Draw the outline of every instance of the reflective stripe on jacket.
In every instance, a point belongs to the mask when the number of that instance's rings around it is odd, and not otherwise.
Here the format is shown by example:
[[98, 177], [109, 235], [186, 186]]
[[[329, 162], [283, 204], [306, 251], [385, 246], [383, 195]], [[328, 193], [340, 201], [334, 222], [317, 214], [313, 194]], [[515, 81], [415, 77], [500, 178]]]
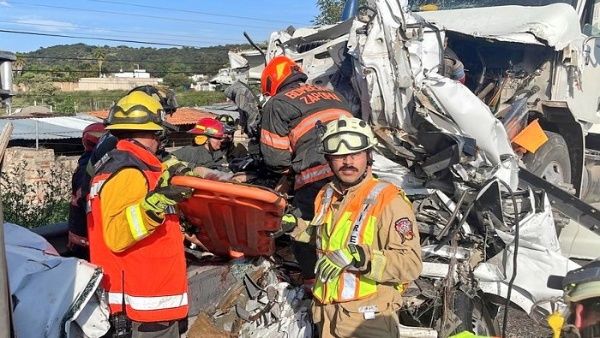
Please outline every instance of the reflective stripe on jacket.
[[[147, 192], [155, 188], [161, 174], [161, 163], [154, 155], [134, 143], [122, 140], [117, 145], [117, 149], [110, 152], [100, 161], [92, 181], [89, 197], [91, 208], [88, 219], [88, 229], [90, 245], [90, 261], [102, 267], [104, 273], [103, 286], [107, 292], [111, 313], [121, 312], [124, 303], [127, 316], [133, 320], [143, 322], [152, 322], [178, 320], [187, 316], [188, 306], [186, 267], [182, 243], [183, 239], [177, 216], [166, 214], [162, 225], [148, 224], [148, 220], [139, 205]], [[121, 252], [116, 252], [110, 249], [106, 242], [105, 230], [108, 225], [103, 223], [103, 214], [119, 215], [111, 220], [113, 226], [118, 226], [123, 235], [132, 236], [137, 241]], [[131, 186], [116, 187], [110, 184], [123, 170], [133, 168], [142, 172], [146, 180], [135, 184], [147, 185], [140, 196], [129, 196], [127, 192], [132, 190]], [[102, 211], [102, 196], [111, 193], [110, 188], [119, 190], [116, 193], [138, 201], [132, 205], [121, 205], [120, 210]]]
[[[344, 248], [351, 244], [360, 244], [372, 246], [377, 234], [377, 223], [383, 208], [387, 205], [401, 193], [394, 185], [386, 182], [379, 181], [369, 176], [360, 185], [356, 191], [345, 198], [351, 198], [343, 210], [336, 210], [332, 208], [334, 189], [331, 184], [325, 187], [324, 192], [320, 194], [316, 201], [317, 211], [312, 223], [318, 226], [317, 239], [317, 250], [319, 254]], [[344, 270], [337, 279], [324, 283], [319, 280], [315, 282], [313, 293], [320, 303], [325, 304], [336, 302], [345, 302], [364, 298], [377, 292], [377, 282], [365, 274]]]
[[[351, 116], [350, 109], [342, 95], [323, 87], [299, 83], [292, 83], [284, 88], [266, 103], [261, 116], [261, 148], [266, 166], [277, 172], [283, 172], [291, 168], [294, 174], [298, 175], [294, 189], [298, 189], [303, 186], [332, 176], [331, 172], [323, 173], [324, 167], [316, 168], [327, 164], [324, 155], [318, 151], [320, 147], [320, 139], [315, 127], [317, 122], [325, 124], [338, 118], [343, 115]], [[315, 175], [314, 171], [320, 171], [322, 175]]]

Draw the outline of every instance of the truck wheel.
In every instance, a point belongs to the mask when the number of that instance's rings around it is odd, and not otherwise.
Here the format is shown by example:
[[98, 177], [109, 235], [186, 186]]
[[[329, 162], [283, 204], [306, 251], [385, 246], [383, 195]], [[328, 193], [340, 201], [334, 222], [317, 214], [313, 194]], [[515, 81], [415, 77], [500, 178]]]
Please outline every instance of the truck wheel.
[[562, 136], [553, 132], [545, 131], [548, 137], [548, 141], [534, 153], [527, 153], [523, 158], [523, 162], [528, 170], [547, 181], [564, 189], [571, 184], [571, 166], [567, 144]]
[[[563, 137], [557, 133], [545, 131], [548, 137], [548, 141], [533, 154], [528, 152], [522, 159], [527, 169], [538, 176], [570, 193], [574, 194], [575, 190], [571, 182], [571, 166], [568, 147]], [[562, 230], [569, 222], [569, 218], [563, 215], [553, 208], [556, 231], [559, 236]]]

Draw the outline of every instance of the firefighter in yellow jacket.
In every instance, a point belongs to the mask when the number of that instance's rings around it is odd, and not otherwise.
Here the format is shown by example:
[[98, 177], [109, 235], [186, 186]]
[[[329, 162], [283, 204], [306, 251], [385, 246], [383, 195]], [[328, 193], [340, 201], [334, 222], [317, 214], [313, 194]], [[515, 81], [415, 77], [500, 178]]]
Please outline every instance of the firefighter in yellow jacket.
[[319, 257], [315, 270], [316, 280], [313, 290], [315, 301], [313, 309], [313, 319], [318, 325], [321, 338], [332, 337], [398, 337], [398, 319], [396, 313], [400, 306], [402, 285], [419, 277], [422, 267], [418, 229], [411, 205], [402, 191], [390, 183], [375, 179], [371, 172], [372, 161], [371, 149], [377, 142], [370, 127], [360, 119], [342, 117], [328, 124], [322, 137], [323, 151], [335, 176], [334, 180], [321, 190], [315, 202], [316, 215], [308, 228], [316, 233], [317, 252]]
[[178, 218], [172, 207], [192, 193], [191, 189], [169, 185], [170, 176], [175, 164], [166, 169], [156, 155], [163, 130], [163, 108], [158, 100], [142, 91], [132, 91], [113, 106], [109, 115], [107, 129], [119, 140], [115, 149], [107, 153], [95, 165], [95, 172], [88, 197], [89, 204], [88, 223], [91, 262], [102, 267], [104, 274], [102, 284], [107, 293], [110, 310], [111, 331], [107, 337], [179, 337], [179, 321], [185, 321], [188, 313], [186, 266], [182, 243], [183, 239]]

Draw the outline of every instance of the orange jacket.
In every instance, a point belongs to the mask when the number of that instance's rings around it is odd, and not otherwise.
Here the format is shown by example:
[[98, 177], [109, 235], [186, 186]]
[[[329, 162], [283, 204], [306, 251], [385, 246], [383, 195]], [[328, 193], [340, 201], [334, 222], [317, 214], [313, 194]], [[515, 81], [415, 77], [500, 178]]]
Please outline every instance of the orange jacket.
[[139, 207], [147, 192], [155, 188], [161, 173], [161, 163], [153, 154], [132, 142], [121, 140], [117, 145], [117, 149], [112, 151], [98, 163], [92, 182], [89, 196], [90, 208], [88, 226], [91, 262], [102, 267], [104, 273], [103, 286], [108, 292], [108, 297], [111, 313], [122, 312], [122, 303], [126, 304], [126, 315], [133, 320], [143, 322], [170, 321], [186, 317], [188, 310], [186, 267], [182, 243], [183, 239], [178, 220], [176, 215], [166, 215], [162, 223], [158, 224], [146, 216]]

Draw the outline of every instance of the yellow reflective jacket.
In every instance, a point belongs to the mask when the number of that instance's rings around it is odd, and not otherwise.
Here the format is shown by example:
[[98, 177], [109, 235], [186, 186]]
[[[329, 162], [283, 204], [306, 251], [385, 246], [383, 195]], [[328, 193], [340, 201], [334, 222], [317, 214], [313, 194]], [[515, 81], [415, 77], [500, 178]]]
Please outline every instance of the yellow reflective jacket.
[[315, 298], [322, 304], [353, 301], [366, 298], [378, 292], [378, 285], [384, 283], [387, 287], [398, 288], [402, 284], [417, 278], [421, 270], [421, 264], [418, 230], [410, 202], [406, 198], [403, 192], [390, 183], [379, 181], [368, 175], [362, 182], [342, 193], [336, 189], [335, 183], [331, 183], [323, 188], [317, 197], [315, 204], [316, 215], [312, 222], [317, 228], [317, 250], [319, 254], [344, 248], [350, 243], [360, 245], [366, 249], [370, 262], [367, 271], [345, 271], [337, 278], [324, 283], [317, 280], [313, 290]]

